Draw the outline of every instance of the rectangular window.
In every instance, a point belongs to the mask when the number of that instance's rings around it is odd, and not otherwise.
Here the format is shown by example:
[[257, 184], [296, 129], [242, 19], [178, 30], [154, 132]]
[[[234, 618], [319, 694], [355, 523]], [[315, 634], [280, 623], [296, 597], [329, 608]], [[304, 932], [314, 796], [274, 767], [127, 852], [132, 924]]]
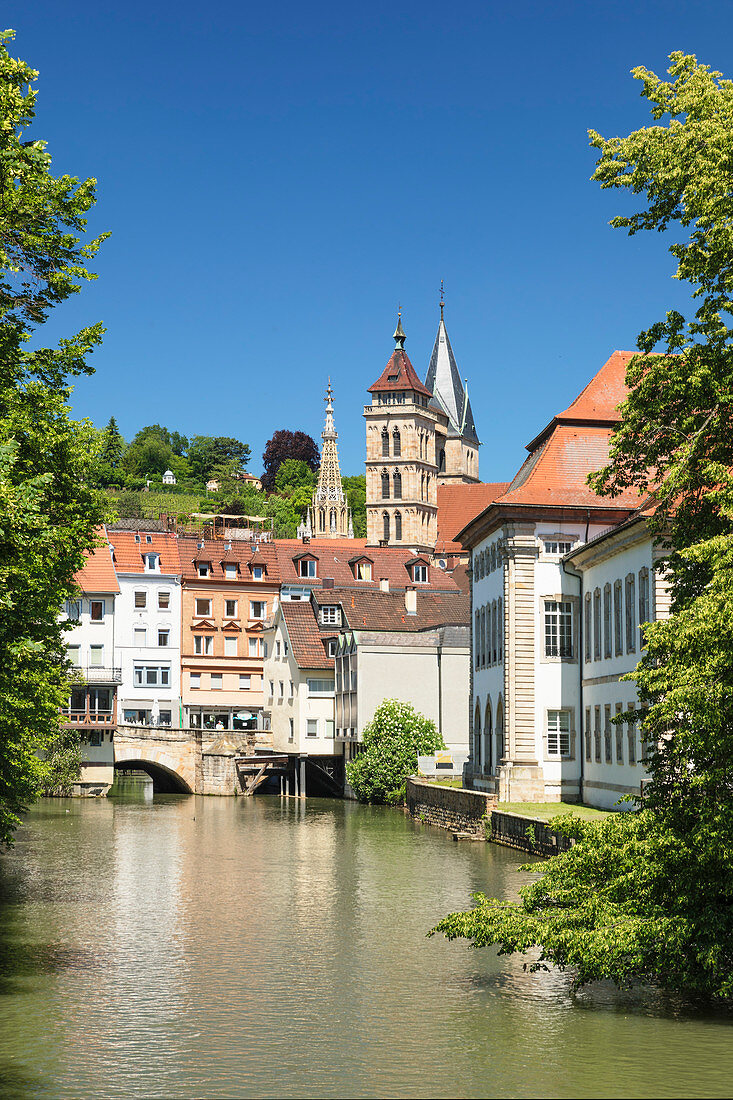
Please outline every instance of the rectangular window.
[[639, 650], [643, 649], [645, 645], [644, 635], [642, 624], [650, 621], [650, 610], [649, 571], [645, 568], [640, 571], [638, 576], [639, 590], [638, 596], [639, 606]]
[[335, 734], [335, 724], [333, 719], [325, 719], [325, 737], [328, 739], [333, 739]]
[[211, 690], [222, 690], [223, 678], [221, 673], [217, 674], [212, 672], [211, 677]]
[[547, 748], [548, 756], [570, 756], [570, 711], [548, 711], [547, 724]]
[[170, 680], [170, 670], [169, 666], [158, 666], [134, 665], [134, 684], [139, 687], [152, 686], [169, 686]]
[[269, 697], [272, 698], [274, 697], [274, 683], [273, 679], [268, 681], [269, 687]]
[[67, 656], [71, 664], [75, 667], [80, 667], [80, 645], [72, 645], [67, 647]]
[[190, 686], [192, 690], [200, 689], [201, 681], [201, 674], [192, 672], [190, 674]]
[[604, 586], [603, 595], [603, 628], [604, 656], [609, 659], [612, 655], [611, 616], [611, 605], [612, 601], [611, 586], [609, 582]]
[[585, 710], [585, 725], [584, 729], [585, 749], [585, 760], [591, 762], [591, 708], [587, 707]]
[[293, 718], [289, 718], [289, 741], [293, 742], [294, 738], [294, 722]]
[[170, 631], [167, 629], [158, 629], [158, 647], [168, 647], [169, 645]]
[[159, 572], [159, 556], [153, 553], [145, 555], [145, 565], [146, 571], [155, 572]]
[[250, 637], [248, 640], [248, 652], [250, 657], [262, 657], [262, 645], [260, 639]]
[[289, 692], [288, 697], [291, 701], [294, 697], [294, 685], [292, 680], [290, 680], [289, 683]]
[[591, 659], [592, 629], [592, 601], [591, 594], [587, 593], [585, 597], [585, 620], [584, 624], [585, 642], [585, 661], [590, 663]]
[[104, 611], [105, 605], [103, 600], [92, 600], [90, 603], [90, 617], [91, 621], [102, 621], [104, 617]]
[[[624, 764], [623, 751], [623, 725], [619, 723], [615, 727], [616, 761], [617, 764]], [[623, 708], [621, 703], [617, 703], [615, 708], [617, 718], [622, 712]]]
[[340, 622], [340, 608], [337, 606], [321, 606], [320, 613], [321, 623], [325, 625], [338, 625]]
[[263, 620], [266, 616], [266, 601], [250, 601], [250, 619], [255, 620]]
[[551, 657], [571, 658], [573, 654], [572, 643], [572, 603], [562, 601], [546, 600], [544, 605], [545, 631], [545, 655]]
[[423, 564], [416, 564], [413, 569], [413, 580], [417, 583], [427, 583], [428, 579], [428, 567]]
[[159, 725], [164, 726], [171, 726], [171, 710], [160, 710], [159, 715]]
[[622, 582], [618, 579], [614, 584], [613, 595], [614, 593], [614, 651], [616, 656], [622, 655], [623, 650], [623, 635], [622, 631], [623, 617], [623, 605]]
[[306, 578], [314, 578], [317, 574], [316, 570], [317, 562], [311, 559], [304, 560], [300, 560], [299, 565], [299, 576]]
[[251, 676], [244, 674], [240, 674], [239, 679], [239, 686], [240, 690], [250, 690], [251, 686]]
[[[628, 754], [628, 761], [630, 765], [635, 765], [637, 757], [636, 746], [636, 723], [632, 721], [628, 723], [627, 730]], [[632, 710], [633, 704], [629, 704], [628, 710]]]
[[67, 600], [65, 603], [65, 612], [69, 620], [79, 620], [81, 617], [81, 600]]
[[237, 636], [225, 636], [224, 641], [224, 657], [237, 657]]
[[231, 620], [237, 618], [238, 612], [238, 601], [235, 599], [225, 599], [225, 617]]
[[307, 719], [307, 724], [306, 737], [318, 737], [318, 719]]
[[601, 709], [598, 704], [594, 709], [594, 758], [596, 763], [601, 763]]
[[278, 686], [279, 691], [278, 692], [280, 700], [284, 698], [284, 683], [283, 681], [279, 681]]
[[102, 667], [104, 663], [104, 647], [101, 645], [92, 645], [90, 648], [90, 667]]
[[252, 578], [259, 581], [263, 579], [263, 567], [259, 565], [252, 566]]
[[289, 653], [289, 649], [288, 642], [284, 640], [283, 643], [283, 649], [284, 655], [287, 659]]
[[197, 655], [213, 655], [213, 636], [209, 635], [194, 635], [194, 653]]
[[145, 628], [136, 627], [133, 631], [133, 646], [146, 646], [147, 632]]
[[360, 562], [355, 564], [354, 571], [355, 579], [366, 581], [372, 581], [372, 562]]
[[634, 621], [635, 615], [635, 578], [633, 574], [629, 574], [626, 579], [626, 653], [635, 652], [636, 644], [636, 625]]
[[170, 592], [165, 590], [158, 591], [158, 608], [161, 610], [168, 610], [170, 606]]
[[544, 552], [549, 555], [563, 555], [570, 552], [572, 548], [572, 541], [544, 540]]
[[604, 705], [604, 749], [605, 763], [610, 764], [612, 761], [612, 749], [611, 726], [611, 705]]
[[593, 642], [594, 660], [599, 660], [601, 656], [601, 596], [600, 589], [596, 588], [593, 595]]
[[145, 608], [147, 604], [147, 595], [146, 591], [136, 590], [134, 594], [134, 604], [135, 608]]
[[211, 599], [197, 597], [195, 600], [195, 615], [199, 618], [205, 618], [211, 616]]
[[334, 690], [334, 681], [329, 679], [325, 679], [308, 678], [307, 682], [309, 694], [331, 694]]
[[202, 563], [198, 565], [198, 570], [197, 570], [199, 578], [208, 578], [210, 574], [210, 568], [209, 564]]
[[225, 579], [236, 580], [237, 576], [237, 563], [225, 563], [224, 569], [225, 573]]

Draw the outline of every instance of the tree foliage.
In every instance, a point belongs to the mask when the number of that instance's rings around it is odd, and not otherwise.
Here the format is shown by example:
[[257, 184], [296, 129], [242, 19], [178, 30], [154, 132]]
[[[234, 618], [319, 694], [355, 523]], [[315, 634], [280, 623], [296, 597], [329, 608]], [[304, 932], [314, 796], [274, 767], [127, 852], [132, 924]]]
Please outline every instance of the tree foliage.
[[389, 803], [402, 800], [407, 778], [417, 773], [418, 755], [430, 755], [445, 746], [442, 736], [437, 730], [433, 722], [417, 712], [411, 704], [394, 699], [386, 699], [376, 709], [371, 722], [365, 726], [363, 733], [363, 752], [346, 765], [347, 779], [359, 801], [369, 803]]
[[203, 482], [214, 476], [216, 468], [224, 466], [229, 467], [233, 473], [244, 473], [251, 453], [249, 445], [231, 437], [216, 437], [197, 435], [192, 438], [188, 448], [187, 457], [194, 477]]
[[69, 671], [58, 613], [64, 599], [74, 594], [73, 578], [95, 540], [95, 528], [104, 518], [103, 499], [91, 486], [99, 456], [99, 435], [90, 425], [69, 419], [69, 377], [92, 373], [86, 359], [102, 337], [101, 325], [91, 326], [53, 348], [28, 349], [32, 329], [46, 319], [49, 309], [79, 290], [82, 280], [95, 277], [85, 264], [94, 256], [102, 238], [83, 243], [87, 214], [94, 201], [95, 181], [51, 174], [51, 159], [42, 141], [26, 139], [25, 132], [35, 118], [35, 71], [9, 54], [7, 44], [13, 32], [0, 33], [0, 380], [0, 842], [9, 843], [22, 810], [41, 790], [58, 786], [53, 774], [61, 738], [59, 708], [67, 696]]
[[266, 445], [263, 455], [263, 470], [262, 483], [264, 488], [271, 489], [275, 486], [276, 478], [279, 469], [283, 462], [290, 459], [304, 462], [313, 471], [319, 470], [320, 462], [320, 451], [314, 439], [302, 431], [291, 431], [282, 429], [275, 432]]
[[687, 55], [673, 53], [667, 82], [645, 69], [634, 70], [657, 123], [623, 138], [604, 139], [591, 131], [591, 143], [601, 151], [594, 178], [605, 188], [620, 188], [645, 197], [645, 206], [634, 215], [615, 218], [611, 224], [634, 233], [655, 228], [674, 236], [669, 249], [677, 263], [676, 277], [692, 286], [693, 313], [687, 318], [675, 309], [642, 333], [627, 375], [629, 393], [611, 443], [609, 464], [590, 479], [598, 492], [612, 495], [631, 485], [649, 497], [651, 529], [670, 549], [665, 563], [672, 587], [673, 615], [645, 627], [646, 651], [631, 678], [637, 682], [640, 705], [621, 719], [641, 721], [651, 777], [643, 807], [593, 824], [563, 818], [550, 823], [576, 838], [575, 846], [538, 867], [539, 880], [524, 889], [517, 904], [477, 896], [474, 910], [448, 916], [435, 928], [450, 938], [467, 937], [475, 946], [497, 945], [501, 953], [537, 950], [531, 969], [548, 965], [573, 968], [576, 986], [603, 977], [624, 985], [641, 980], [714, 998], [733, 998], [733, 509], [733, 329], [733, 195], [728, 184], [733, 158], [733, 84]]

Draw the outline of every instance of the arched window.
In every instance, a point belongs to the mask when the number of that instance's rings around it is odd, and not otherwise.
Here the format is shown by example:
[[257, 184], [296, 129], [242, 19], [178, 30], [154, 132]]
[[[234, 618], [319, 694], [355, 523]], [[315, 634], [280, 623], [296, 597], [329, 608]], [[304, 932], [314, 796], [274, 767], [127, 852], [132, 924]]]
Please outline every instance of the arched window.
[[425, 475], [421, 473], [421, 480], [420, 499], [425, 501]]
[[496, 731], [495, 755], [496, 766], [500, 763], [505, 754], [504, 743], [503, 710], [503, 703], [500, 695], [497, 705], [496, 716]]
[[475, 614], [474, 639], [474, 654], [475, 668], [478, 669], [480, 665], [480, 611], [476, 609]]
[[481, 610], [481, 666], [485, 668], [486, 664], [487, 641], [486, 634], [486, 607], [484, 606]]
[[493, 732], [492, 711], [490, 698], [487, 698], [484, 725], [484, 736], [483, 769], [486, 774], [492, 774], [492, 736]]
[[395, 541], [402, 541], [402, 521], [401, 512], [396, 511], [394, 516], [395, 526]]
[[332, 509], [330, 512], [330, 531], [335, 532], [337, 527], [336, 516], [336, 512]]
[[382, 456], [389, 456], [389, 434], [386, 426], [382, 431], [381, 435], [382, 443]]
[[397, 470], [393, 476], [393, 492], [394, 498], [398, 500], [402, 498], [402, 484], [401, 473]]
[[503, 660], [503, 600], [500, 598], [497, 605], [498, 610], [497, 619], [497, 636], [498, 658], [499, 663]]
[[476, 704], [474, 722], [473, 766], [475, 771], [481, 771], [481, 719], [480, 702], [477, 697]]
[[445, 450], [441, 448], [439, 455], [439, 471], [444, 473], [445, 469]]
[[383, 471], [381, 475], [382, 493], [382, 499], [390, 499], [390, 479], [387, 471]]
[[319, 510], [319, 528], [322, 532], [325, 528], [325, 514], [323, 510]]
[[389, 542], [390, 536], [390, 521], [389, 514], [385, 511], [383, 514], [383, 537], [384, 541]]
[[497, 653], [497, 630], [498, 624], [497, 607], [497, 603], [495, 600], [492, 605], [491, 617], [492, 619], [492, 663], [496, 663], [498, 658]]
[[393, 432], [393, 455], [399, 457], [401, 454], [401, 436], [399, 431], [396, 427]]

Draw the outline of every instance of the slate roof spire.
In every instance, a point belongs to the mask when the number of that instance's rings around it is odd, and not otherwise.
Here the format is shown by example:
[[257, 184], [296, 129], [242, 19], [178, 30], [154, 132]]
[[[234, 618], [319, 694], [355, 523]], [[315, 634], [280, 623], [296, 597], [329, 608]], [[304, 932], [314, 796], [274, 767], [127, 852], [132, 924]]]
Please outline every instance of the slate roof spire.
[[479, 442], [467, 390], [462, 383], [443, 317], [444, 305], [442, 284], [441, 282], [440, 320], [427, 374], [425, 384], [439, 405], [448, 414], [450, 434], [462, 437], [476, 444]]

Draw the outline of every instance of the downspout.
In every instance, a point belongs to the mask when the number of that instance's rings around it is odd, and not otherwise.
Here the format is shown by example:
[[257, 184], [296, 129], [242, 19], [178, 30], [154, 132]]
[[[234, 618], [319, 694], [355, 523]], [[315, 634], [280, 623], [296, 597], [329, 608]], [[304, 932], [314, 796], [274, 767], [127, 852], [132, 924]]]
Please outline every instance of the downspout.
[[438, 695], [438, 708], [439, 730], [440, 734], [443, 735], [443, 731], [442, 712], [443, 714], [442, 699], [443, 695], [442, 688], [442, 648], [443, 636], [439, 633], [438, 637], [437, 652]]
[[579, 801], [583, 802], [585, 747], [584, 741], [587, 731], [584, 730], [583, 683], [583, 664], [584, 642], [583, 632], [584, 626], [583, 603], [583, 571], [574, 571], [571, 565], [569, 573], [566, 567], [566, 562], [563, 558], [562, 569], [566, 576], [576, 579], [579, 583], [579, 608], [578, 617], [579, 625], [577, 633], [578, 639], [578, 683], [579, 691], [578, 724], [579, 742], [578, 749], [580, 766], [579, 771]]

